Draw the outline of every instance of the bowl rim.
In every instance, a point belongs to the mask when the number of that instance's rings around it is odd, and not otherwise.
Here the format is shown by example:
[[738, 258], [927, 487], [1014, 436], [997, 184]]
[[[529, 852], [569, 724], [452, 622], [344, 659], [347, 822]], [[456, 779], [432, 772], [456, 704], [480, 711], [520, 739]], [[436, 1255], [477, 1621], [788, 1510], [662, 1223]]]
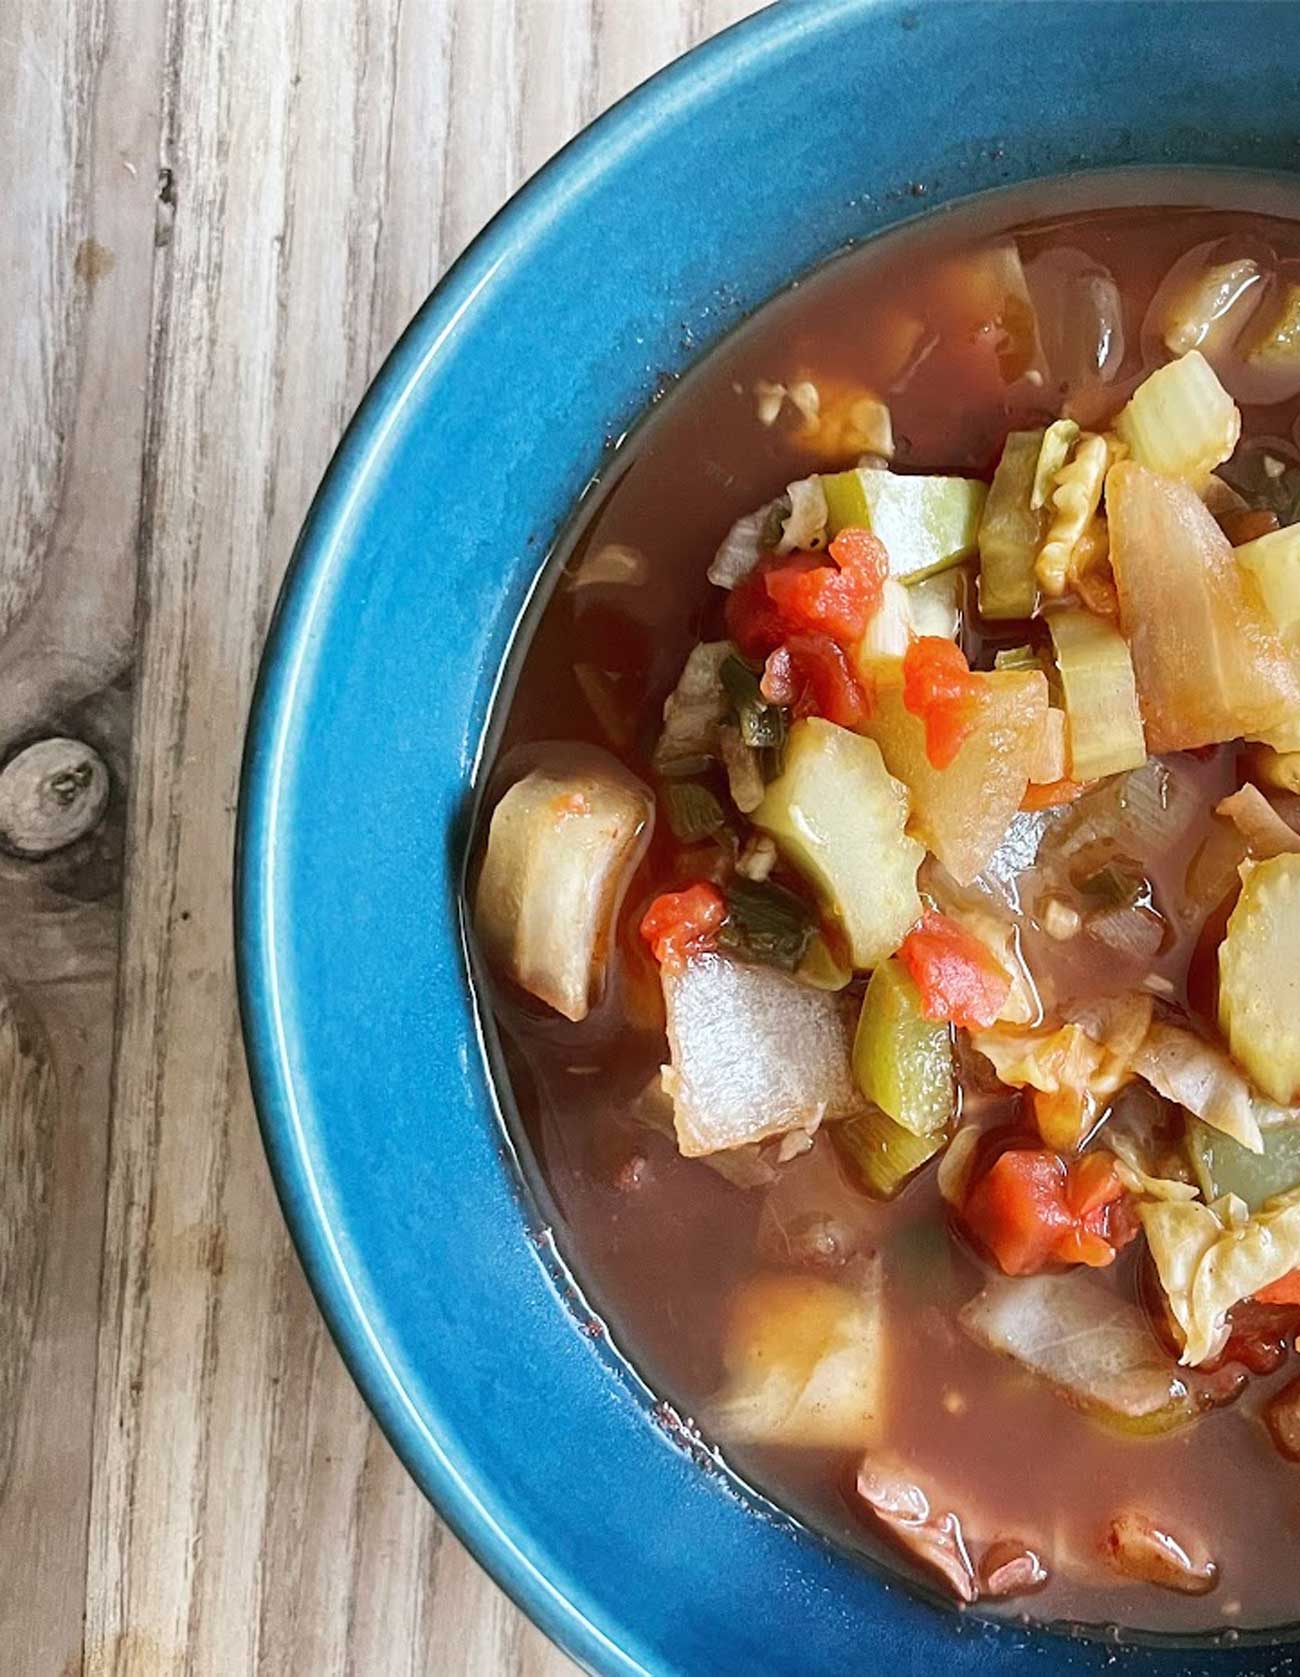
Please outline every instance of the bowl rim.
[[558, 1646], [587, 1670], [659, 1677], [622, 1642], [616, 1642], [530, 1560], [488, 1511], [408, 1397], [371, 1324], [330, 1223], [294, 1091], [275, 939], [275, 831], [292, 716], [317, 621], [344, 553], [350, 524], [386, 446], [430, 366], [449, 343], [481, 292], [556, 210], [580, 196], [647, 131], [706, 97], [723, 62], [730, 78], [819, 29], [831, 15], [874, 10], [879, 0], [806, 0], [788, 6], [772, 2], [701, 42], [630, 90], [572, 138], [516, 190], [444, 273], [389, 352], [346, 427], [311, 502], [280, 585], [254, 685], [241, 764], [235, 839], [233, 912], [237, 994], [254, 1106], [277, 1197], [311, 1292], [349, 1374], [399, 1459], [437, 1514], [514, 1604]]

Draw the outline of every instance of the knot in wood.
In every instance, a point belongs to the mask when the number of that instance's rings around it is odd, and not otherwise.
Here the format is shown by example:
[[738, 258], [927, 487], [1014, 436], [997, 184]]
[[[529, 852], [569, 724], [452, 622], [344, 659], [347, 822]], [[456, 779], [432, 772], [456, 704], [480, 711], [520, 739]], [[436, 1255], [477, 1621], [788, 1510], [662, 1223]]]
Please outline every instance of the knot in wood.
[[71, 738], [55, 737], [36, 742], [18, 753], [0, 772], [0, 848], [17, 857], [33, 860], [60, 851], [94, 829], [103, 818], [110, 792], [110, 778], [103, 760], [92, 748]]

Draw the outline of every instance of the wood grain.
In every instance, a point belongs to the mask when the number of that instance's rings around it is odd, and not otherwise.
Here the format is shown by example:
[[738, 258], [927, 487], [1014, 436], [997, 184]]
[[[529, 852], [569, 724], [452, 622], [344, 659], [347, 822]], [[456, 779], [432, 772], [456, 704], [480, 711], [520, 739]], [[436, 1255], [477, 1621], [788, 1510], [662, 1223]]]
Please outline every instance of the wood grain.
[[242, 728], [266, 621], [297, 527], [344, 422], [385, 353], [437, 276], [517, 185], [592, 116], [691, 43], [757, 7], [747, 0], [55, 0], [19, 5], [0, 16], [0, 113], [13, 113], [0, 164], [7, 261], [0, 269], [0, 337], [9, 355], [10, 423], [0, 431], [0, 753], [35, 734], [63, 731], [100, 749], [115, 780], [109, 816], [97, 835], [40, 864], [0, 859], [0, 909], [9, 935], [0, 973], [0, 1017], [31, 1020], [22, 1054], [0, 1028], [0, 1636], [6, 1672], [158, 1677], [162, 1673], [556, 1677], [573, 1669], [498, 1592], [434, 1517], [370, 1421], [320, 1323], [279, 1220], [249, 1103], [234, 1005], [228, 878]]

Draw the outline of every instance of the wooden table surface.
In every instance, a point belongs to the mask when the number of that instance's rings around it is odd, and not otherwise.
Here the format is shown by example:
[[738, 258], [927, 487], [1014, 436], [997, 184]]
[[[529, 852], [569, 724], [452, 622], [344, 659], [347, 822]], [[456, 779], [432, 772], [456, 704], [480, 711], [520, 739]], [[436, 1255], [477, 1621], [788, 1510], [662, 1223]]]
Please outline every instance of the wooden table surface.
[[336, 1674], [557, 1677], [574, 1669], [503, 1598], [438, 1522], [371, 1423], [318, 1319], [278, 1215], [251, 1111], [235, 1007], [230, 932], [231, 846], [241, 738], [261, 641], [295, 533], [341, 428], [389, 346], [442, 270], [521, 181], [613, 99], [699, 39], [757, 8], [755, 0], [10, 0], [0, 8], [0, 359], [7, 406], [0, 442], [0, 1227], [0, 1667], [8, 1677]]

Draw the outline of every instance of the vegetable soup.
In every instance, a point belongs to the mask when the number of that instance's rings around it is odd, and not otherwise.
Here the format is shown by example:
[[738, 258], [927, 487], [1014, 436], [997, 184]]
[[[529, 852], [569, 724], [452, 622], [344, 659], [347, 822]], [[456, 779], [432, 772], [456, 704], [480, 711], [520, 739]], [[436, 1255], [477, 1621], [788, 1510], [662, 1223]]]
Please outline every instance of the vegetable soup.
[[520, 639], [469, 873], [473, 919], [507, 1074], [569, 1256], [615, 1340], [709, 1449], [806, 1523], [974, 1610], [1136, 1630], [1235, 1635], [1300, 1619], [1300, 883], [1300, 230], [1295, 193], [1247, 177], [1164, 174], [1057, 183], [929, 217], [834, 261], [772, 302], [690, 374], [616, 452]]

